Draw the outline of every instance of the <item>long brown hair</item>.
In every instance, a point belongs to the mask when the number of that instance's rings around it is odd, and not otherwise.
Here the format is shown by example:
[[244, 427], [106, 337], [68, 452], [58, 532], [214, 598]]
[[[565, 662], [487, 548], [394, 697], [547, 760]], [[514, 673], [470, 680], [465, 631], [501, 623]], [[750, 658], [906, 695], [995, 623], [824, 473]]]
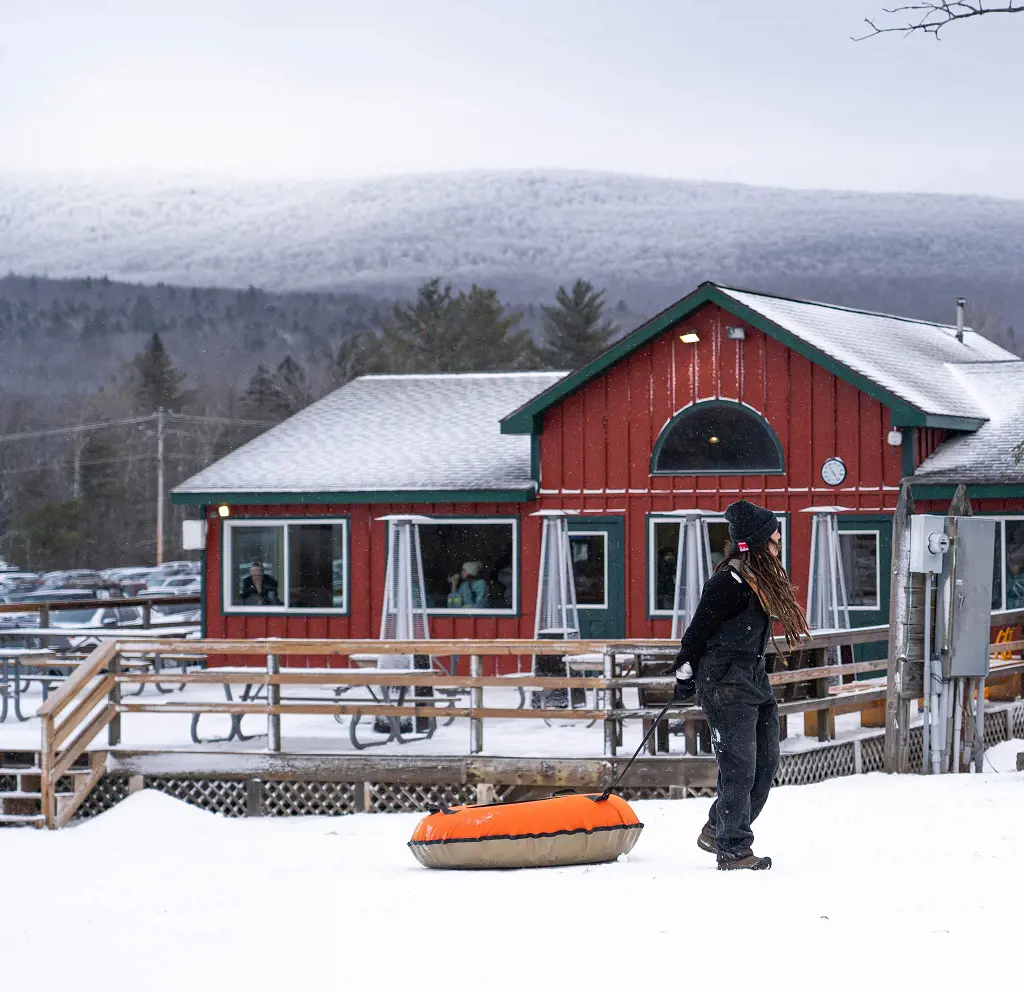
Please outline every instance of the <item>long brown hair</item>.
[[790, 580], [778, 557], [772, 554], [766, 545], [755, 550], [741, 551], [728, 541], [722, 561], [715, 568], [716, 572], [728, 567], [734, 567], [753, 589], [766, 613], [780, 623], [788, 647], [796, 647], [801, 636], [810, 634], [804, 613], [796, 601]]

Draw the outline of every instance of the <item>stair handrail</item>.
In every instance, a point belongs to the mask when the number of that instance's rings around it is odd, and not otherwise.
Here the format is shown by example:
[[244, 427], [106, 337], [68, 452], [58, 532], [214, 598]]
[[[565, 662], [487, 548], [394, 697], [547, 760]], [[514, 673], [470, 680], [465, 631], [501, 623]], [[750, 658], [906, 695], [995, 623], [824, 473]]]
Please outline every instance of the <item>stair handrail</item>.
[[[51, 829], [65, 825], [101, 778], [105, 768], [105, 754], [99, 751], [91, 757], [89, 776], [76, 776], [74, 795], [61, 811], [56, 808], [57, 781], [67, 773], [101, 731], [118, 718], [116, 675], [120, 668], [120, 649], [117, 640], [102, 640], [55, 693], [49, 696], [37, 712], [41, 723], [40, 769], [41, 773], [40, 790], [44, 825]], [[82, 728], [83, 723], [102, 701], [102, 706]], [[56, 718], [75, 704], [58, 725]]]

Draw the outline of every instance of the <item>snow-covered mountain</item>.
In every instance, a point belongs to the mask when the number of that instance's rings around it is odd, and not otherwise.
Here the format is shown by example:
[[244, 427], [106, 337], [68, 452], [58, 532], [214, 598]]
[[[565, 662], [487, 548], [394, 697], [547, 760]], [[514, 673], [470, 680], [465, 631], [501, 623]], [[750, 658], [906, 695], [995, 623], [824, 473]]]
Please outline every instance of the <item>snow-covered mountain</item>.
[[425, 277], [440, 275], [459, 283], [483, 282], [520, 301], [547, 297], [561, 281], [585, 275], [642, 310], [667, 302], [706, 278], [780, 292], [800, 293], [847, 303], [949, 317], [958, 292], [1009, 319], [1024, 312], [1024, 202], [978, 197], [802, 191], [587, 172], [529, 171], [406, 176], [362, 181], [235, 182], [195, 178], [100, 179], [0, 178], [0, 270], [60, 277], [93, 275], [138, 282], [288, 289], [354, 289], [383, 294], [407, 289]]

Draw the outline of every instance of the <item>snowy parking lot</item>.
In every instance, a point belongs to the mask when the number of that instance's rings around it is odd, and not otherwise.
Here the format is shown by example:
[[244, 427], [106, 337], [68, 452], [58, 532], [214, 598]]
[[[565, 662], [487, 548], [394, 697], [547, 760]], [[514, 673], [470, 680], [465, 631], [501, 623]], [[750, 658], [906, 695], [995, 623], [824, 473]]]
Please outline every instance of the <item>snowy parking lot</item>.
[[[1020, 894], [1024, 885], [1024, 773], [933, 778], [866, 775], [775, 791], [757, 828], [756, 850], [774, 857], [772, 872], [722, 874], [694, 843], [709, 801], [636, 802], [645, 830], [628, 860], [598, 866], [506, 872], [439, 872], [419, 867], [405, 846], [419, 816], [412, 814], [234, 820], [203, 812], [157, 792], [142, 791], [100, 817], [62, 832], [6, 831], [0, 834], [3, 869], [0, 930], [4, 935], [4, 986], [24, 992], [70, 984], [78, 992], [241, 989], [307, 992], [401, 988], [449, 990], [467, 983], [478, 989], [632, 988], [782, 990], [810, 984], [829, 989], [970, 989], [990, 980], [1008, 989], [1019, 986]], [[993, 767], [1010, 767], [1020, 741], [990, 751]]]

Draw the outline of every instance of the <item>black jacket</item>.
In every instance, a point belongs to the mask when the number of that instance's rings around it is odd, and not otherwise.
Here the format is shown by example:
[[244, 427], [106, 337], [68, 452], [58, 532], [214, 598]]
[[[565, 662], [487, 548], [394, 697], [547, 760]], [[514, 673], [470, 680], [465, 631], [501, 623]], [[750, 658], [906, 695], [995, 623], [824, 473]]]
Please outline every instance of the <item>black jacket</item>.
[[243, 605], [281, 605], [278, 593], [278, 585], [274, 578], [264, 575], [260, 592], [258, 592], [251, 576], [246, 576], [241, 583], [240, 600]]
[[759, 599], [743, 578], [733, 568], [726, 568], [714, 574], [705, 585], [697, 608], [683, 635], [680, 650], [671, 670], [677, 670], [688, 662], [696, 674], [701, 659], [711, 656], [749, 661], [752, 668], [755, 663], [765, 660], [768, 671], [772, 671], [774, 656], [770, 659], [765, 658], [767, 643], [771, 633], [770, 620]]

